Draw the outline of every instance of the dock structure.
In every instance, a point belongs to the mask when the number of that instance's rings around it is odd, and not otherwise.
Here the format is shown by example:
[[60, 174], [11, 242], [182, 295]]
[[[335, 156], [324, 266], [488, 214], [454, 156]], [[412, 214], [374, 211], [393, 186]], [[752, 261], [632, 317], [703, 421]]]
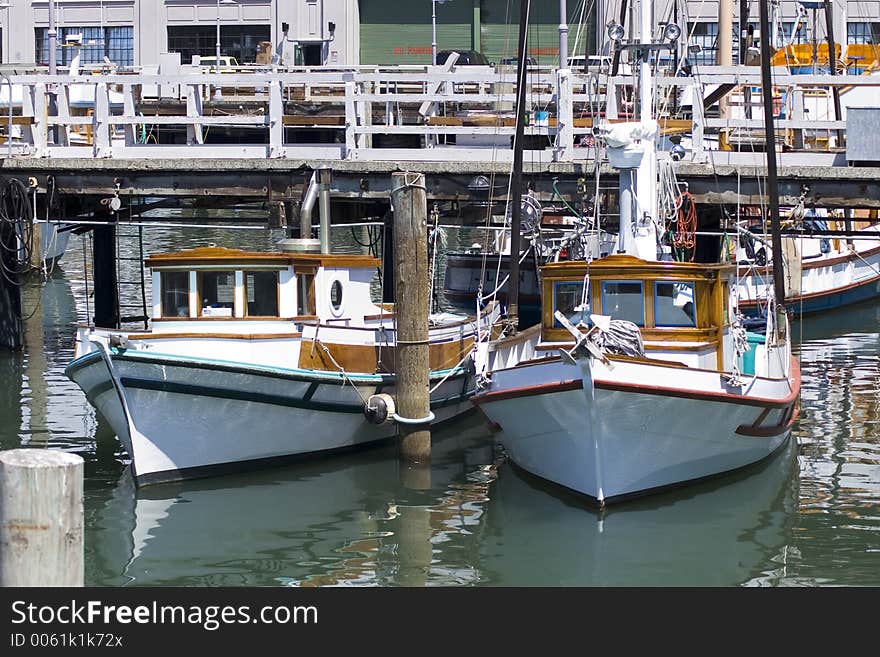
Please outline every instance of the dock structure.
[[[332, 201], [387, 204], [393, 171], [408, 170], [425, 174], [428, 202], [453, 201], [464, 204], [503, 198], [512, 156], [514, 73], [509, 67], [449, 67], [413, 69], [367, 67], [316, 71], [162, 75], [118, 74], [51, 76], [35, 72], [9, 76], [0, 87], [0, 108], [13, 110], [0, 124], [0, 179], [35, 177], [38, 195], [45, 193], [50, 177], [58, 193], [96, 199], [110, 195], [161, 198], [234, 199], [288, 203], [300, 200], [309, 172], [323, 165], [333, 168]], [[670, 110], [660, 122], [662, 151], [678, 147], [673, 168], [698, 203], [760, 202], [763, 153], [755, 152], [762, 128], [759, 119], [711, 116], [718, 98], [725, 95], [728, 106], [756, 105], [757, 95], [744, 92], [760, 84], [758, 72], [745, 67], [696, 67], [691, 77], [658, 77], [658, 92]], [[835, 119], [830, 93], [817, 99], [816, 89], [839, 89], [844, 107], [876, 92], [880, 76], [780, 75], [775, 76], [780, 103], [780, 204], [795, 204], [807, 185], [810, 206], [880, 208], [880, 185], [871, 162], [851, 162], [839, 137], [847, 132], [847, 116]], [[595, 175], [596, 153], [593, 130], [598, 123], [631, 120], [631, 78], [563, 69], [542, 69], [528, 76], [528, 100], [547, 111], [535, 112], [526, 131], [524, 174], [537, 199], [548, 202], [558, 194], [575, 195], [579, 180]], [[599, 161], [599, 174], [611, 184], [618, 174]], [[718, 135], [738, 149], [718, 150]], [[220, 85], [223, 99], [215, 100], [211, 91]], [[58, 116], [47, 114], [52, 99]]]

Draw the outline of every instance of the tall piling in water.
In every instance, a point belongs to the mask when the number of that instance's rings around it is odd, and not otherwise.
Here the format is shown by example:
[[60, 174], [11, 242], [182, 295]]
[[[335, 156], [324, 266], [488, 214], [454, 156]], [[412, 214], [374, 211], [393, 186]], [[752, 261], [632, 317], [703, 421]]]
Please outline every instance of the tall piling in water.
[[26, 448], [0, 452], [0, 587], [35, 586], [80, 587], [84, 582], [83, 507], [83, 459], [79, 456], [58, 450]]
[[118, 328], [120, 318], [116, 257], [116, 228], [114, 224], [109, 223], [103, 226], [95, 226], [93, 230], [94, 272], [94, 326], [109, 328]]
[[402, 172], [392, 174], [392, 190], [395, 290], [396, 303], [395, 308], [397, 333], [396, 362], [397, 388], [396, 409], [399, 439], [399, 454], [402, 461], [424, 464], [430, 460], [431, 447], [430, 424], [428, 323], [429, 299], [427, 241], [427, 209], [424, 174]]

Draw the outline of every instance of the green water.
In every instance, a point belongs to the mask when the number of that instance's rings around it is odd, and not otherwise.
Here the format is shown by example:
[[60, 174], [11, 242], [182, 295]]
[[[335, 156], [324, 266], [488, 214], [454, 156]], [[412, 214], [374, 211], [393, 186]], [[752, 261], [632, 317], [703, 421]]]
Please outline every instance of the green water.
[[[88, 300], [83, 271], [83, 239], [74, 236], [67, 253], [46, 282], [33, 282], [25, 291], [27, 346], [22, 353], [0, 353], [0, 448], [53, 447], [76, 452], [85, 459], [86, 584], [111, 586], [192, 585], [196, 586], [439, 585], [708, 585], [733, 586], [828, 585], [880, 585], [880, 334], [880, 305], [857, 306], [837, 317], [806, 321], [798, 327], [803, 384], [801, 416], [788, 447], [756, 467], [713, 481], [634, 502], [601, 513], [522, 474], [509, 463], [476, 414], [434, 433], [434, 456], [430, 472], [400, 471], [392, 447], [381, 447], [265, 471], [148, 488], [135, 492], [125, 456], [113, 434], [62, 372], [73, 353], [73, 324], [85, 320]], [[206, 241], [203, 230], [177, 230], [151, 232], [148, 251], [182, 248]], [[217, 244], [269, 249], [280, 234], [261, 230], [209, 236]]]

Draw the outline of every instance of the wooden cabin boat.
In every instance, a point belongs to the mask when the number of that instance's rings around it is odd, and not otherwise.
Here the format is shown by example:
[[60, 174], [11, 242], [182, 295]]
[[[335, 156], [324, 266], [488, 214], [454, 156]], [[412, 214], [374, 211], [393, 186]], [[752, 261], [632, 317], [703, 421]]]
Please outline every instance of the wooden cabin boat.
[[[381, 405], [369, 403], [373, 394], [394, 395], [396, 334], [393, 309], [372, 303], [369, 287], [379, 261], [371, 256], [331, 254], [249, 252], [210, 246], [147, 257], [145, 263], [152, 271], [152, 317], [150, 330], [133, 332], [82, 326], [77, 331], [75, 359], [64, 370], [110, 423], [131, 458], [137, 484], [196, 477], [279, 459], [357, 446], [393, 436], [393, 408], [386, 396]], [[468, 411], [475, 384], [467, 366], [477, 333], [488, 330], [498, 314], [493, 305], [479, 319], [445, 313], [430, 316], [431, 410], [438, 422]]]
[[[730, 322], [735, 315], [730, 290], [733, 266], [643, 260], [621, 253], [590, 262], [562, 262], [542, 266], [543, 296], [542, 322], [532, 330], [488, 344], [481, 352], [486, 385], [473, 399], [491, 423], [500, 429], [500, 440], [512, 461], [528, 472], [585, 495], [603, 504], [734, 470], [768, 457], [786, 442], [797, 415], [800, 380], [798, 364], [791, 354], [787, 320], [771, 316], [766, 335], [750, 334]], [[632, 339], [624, 350], [615, 338], [628, 332]]]

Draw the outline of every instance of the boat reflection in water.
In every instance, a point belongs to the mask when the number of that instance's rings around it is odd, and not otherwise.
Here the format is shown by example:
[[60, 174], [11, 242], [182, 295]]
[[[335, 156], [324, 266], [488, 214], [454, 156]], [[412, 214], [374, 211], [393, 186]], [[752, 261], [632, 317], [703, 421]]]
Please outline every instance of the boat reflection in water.
[[325, 585], [465, 585], [481, 579], [476, 557], [483, 510], [495, 472], [496, 450], [479, 417], [471, 415], [448, 429], [435, 430], [431, 472], [411, 471], [398, 465], [394, 446], [247, 474], [153, 486], [137, 490], [127, 469], [103, 503], [92, 504], [97, 513], [87, 529], [87, 581], [96, 585], [318, 586]]
[[430, 474], [401, 470], [391, 447], [249, 474], [136, 489], [127, 470], [103, 502], [90, 505], [96, 510], [87, 527], [87, 582], [91, 585], [327, 586], [524, 585], [635, 585], [731, 585], [760, 582], [763, 575], [780, 568], [776, 560], [786, 551], [798, 495], [794, 441], [764, 462], [740, 472], [677, 491], [627, 503], [603, 514], [526, 476], [501, 460], [477, 417], [435, 434], [435, 454]]
[[774, 561], [788, 542], [798, 497], [795, 441], [788, 441], [784, 447], [765, 461], [732, 474], [681, 489], [624, 503], [605, 513], [583, 505], [578, 497], [504, 464], [494, 485], [484, 522], [488, 524], [481, 549], [481, 567], [485, 573], [504, 572], [505, 585], [532, 586], [727, 586], [747, 583], [767, 569], [779, 568]]

